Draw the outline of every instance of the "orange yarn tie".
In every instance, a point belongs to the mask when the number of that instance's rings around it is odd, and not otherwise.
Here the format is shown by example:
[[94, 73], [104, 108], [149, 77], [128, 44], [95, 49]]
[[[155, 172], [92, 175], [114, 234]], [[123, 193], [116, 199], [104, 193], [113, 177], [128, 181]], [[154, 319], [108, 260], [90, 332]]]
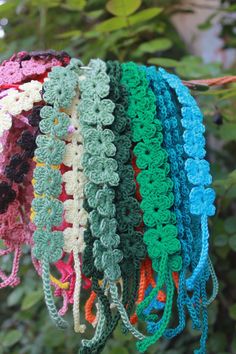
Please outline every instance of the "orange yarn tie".
[[172, 275], [173, 280], [176, 288], [177, 290], [179, 287], [179, 274], [177, 272], [173, 272]]
[[96, 319], [96, 317], [92, 312], [93, 306], [97, 296], [95, 292], [93, 291], [92, 291], [89, 298], [86, 302], [85, 307], [85, 318], [88, 323], [93, 324]]

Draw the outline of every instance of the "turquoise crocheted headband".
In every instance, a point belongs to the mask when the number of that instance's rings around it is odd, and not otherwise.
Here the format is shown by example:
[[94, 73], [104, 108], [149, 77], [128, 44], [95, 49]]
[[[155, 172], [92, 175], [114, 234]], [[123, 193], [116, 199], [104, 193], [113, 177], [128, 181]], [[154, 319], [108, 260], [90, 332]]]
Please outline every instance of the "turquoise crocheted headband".
[[[9, 249], [13, 249], [7, 236], [9, 229], [7, 221], [10, 215], [19, 221], [19, 209], [13, 207], [21, 200], [25, 214], [21, 224], [28, 227], [27, 242], [31, 246], [33, 263], [42, 280], [46, 304], [52, 320], [61, 328], [69, 326], [63, 317], [72, 304], [75, 332], [84, 333], [87, 327], [79, 320], [84, 309], [84, 320], [95, 328], [94, 335], [91, 339], [82, 339], [80, 353], [100, 353], [121, 319], [123, 332], [129, 331], [137, 340], [137, 351], [144, 352], [162, 337], [171, 339], [183, 332], [188, 317], [193, 327], [201, 333], [200, 346], [194, 353], [205, 354], [208, 326], [208, 307], [215, 298], [218, 288], [217, 280], [209, 254], [209, 240], [208, 217], [215, 214], [215, 194], [211, 186], [210, 163], [205, 158], [206, 154], [203, 117], [194, 98], [178, 77], [160, 68], [139, 66], [133, 62], [122, 64], [116, 61], [105, 62], [99, 59], [92, 59], [86, 67], [79, 59], [70, 59], [63, 53], [57, 55], [53, 65], [46, 64], [46, 70], [35, 52], [31, 60], [37, 73], [32, 73], [36, 83], [32, 84], [30, 75], [26, 75], [21, 63], [21, 55], [12, 58], [0, 67], [3, 73], [0, 97], [0, 164], [0, 208], [1, 238]], [[23, 131], [23, 148], [30, 151], [27, 156], [27, 166], [19, 158], [19, 149], [12, 149], [19, 132]], [[18, 265], [13, 265], [14, 274], [8, 278], [1, 270], [2, 287], [7, 285], [16, 286]], [[16, 90], [22, 91], [29, 81], [36, 94], [29, 105], [29, 93], [19, 95]], [[22, 110], [32, 125], [15, 124]], [[13, 71], [22, 70], [21, 75], [3, 76], [9, 65]], [[57, 309], [54, 296], [63, 299], [62, 308]], [[211, 279], [213, 283], [213, 291], [208, 299], [207, 286]], [[145, 333], [140, 332], [136, 325], [141, 322], [146, 325]], [[22, 240], [14, 250], [19, 259]], [[87, 302], [81, 307], [81, 291]], [[9, 106], [15, 98], [15, 111]], [[13, 167], [19, 170], [19, 175], [13, 174]], [[28, 198], [22, 199], [21, 194], [24, 190]], [[33, 188], [27, 187], [26, 178], [31, 183]], [[171, 328], [173, 317], [177, 326]], [[50, 52], [46, 60], [51, 57], [56, 53]], [[9, 253], [7, 247], [1, 254]], [[174, 316], [174, 306], [178, 310]]]

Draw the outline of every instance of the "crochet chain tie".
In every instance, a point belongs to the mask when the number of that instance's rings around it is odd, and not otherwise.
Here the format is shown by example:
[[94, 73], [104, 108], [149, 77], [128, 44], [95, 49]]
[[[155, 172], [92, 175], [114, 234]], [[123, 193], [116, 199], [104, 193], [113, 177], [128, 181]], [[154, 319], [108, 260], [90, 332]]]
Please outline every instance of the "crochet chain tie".
[[[20, 246], [15, 247], [14, 256], [12, 270], [11, 274], [8, 276], [3, 272], [1, 270], [0, 275], [1, 279], [2, 277], [3, 282], [0, 283], [0, 289], [4, 288], [8, 286], [16, 286], [18, 285], [20, 281], [17, 275], [19, 267], [20, 259], [22, 251]], [[7, 251], [6, 253], [3, 254], [7, 254]]]
[[195, 282], [197, 278], [207, 264], [208, 254], [209, 245], [208, 243], [209, 235], [208, 226], [207, 215], [203, 215], [201, 218], [201, 222], [202, 240], [202, 246], [199, 261], [193, 272], [193, 273], [186, 281], [186, 285], [188, 290], [193, 290]]
[[54, 301], [51, 288], [50, 279], [50, 268], [47, 254], [46, 253], [43, 257], [42, 262], [42, 274], [43, 286], [45, 298], [45, 302], [47, 306], [50, 315], [52, 319], [58, 327], [64, 329], [68, 327], [68, 323], [61, 318], [58, 314]]

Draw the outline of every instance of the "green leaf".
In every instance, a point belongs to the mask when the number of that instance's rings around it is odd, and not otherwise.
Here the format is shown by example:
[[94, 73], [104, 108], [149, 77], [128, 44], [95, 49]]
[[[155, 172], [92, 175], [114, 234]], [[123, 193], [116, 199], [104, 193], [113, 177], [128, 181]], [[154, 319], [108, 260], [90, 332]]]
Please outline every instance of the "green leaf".
[[184, 56], [181, 61], [182, 65], [178, 67], [176, 71], [178, 75], [184, 78], [195, 79], [208, 77], [215, 76], [219, 75], [221, 71], [220, 69], [220, 65], [219, 63], [215, 63], [207, 64], [203, 63], [202, 59], [198, 57], [192, 56]]
[[127, 19], [124, 17], [115, 17], [110, 19], [109, 19], [102, 22], [96, 26], [95, 25], [95, 30], [99, 32], [109, 32], [127, 27]]
[[172, 43], [169, 39], [165, 38], [162, 38], [158, 39], [152, 40], [142, 44], [138, 47], [138, 51], [142, 52], [143, 53], [153, 53], [159, 51], [164, 51], [172, 47]]
[[236, 11], [236, 5], [230, 5], [230, 6], [225, 8], [225, 11], [232, 12]]
[[[50, 1], [44, 0], [40, 0], [40, 7], [49, 8], [54, 8], [59, 6], [60, 4], [60, 0], [53, 0], [49, 2]], [[30, 5], [34, 6], [35, 7], [39, 8], [39, 4], [38, 0], [31, 0]]]
[[70, 31], [69, 31], [56, 35], [55, 38], [63, 39], [72, 38], [80, 37], [82, 32], [79, 30], [72, 30]]
[[235, 252], [236, 252], [236, 235], [234, 235], [230, 237], [229, 240], [229, 245], [231, 249]]
[[66, 0], [66, 2], [60, 6], [64, 8], [65, 8], [69, 10], [81, 10], [85, 7], [86, 3], [86, 0]]
[[148, 59], [148, 63], [151, 64], [164, 67], [176, 67], [182, 65], [180, 61], [179, 63], [177, 60], [166, 58], [160, 57], [162, 58], [152, 58]]
[[7, 304], [9, 307], [14, 306], [18, 304], [24, 292], [24, 289], [21, 287], [17, 287], [17, 288], [13, 290], [10, 294], [7, 299]]
[[236, 302], [235, 304], [229, 307], [229, 316], [234, 320], [236, 320]]
[[130, 1], [124, 0], [111, 0], [107, 3], [106, 8], [111, 14], [112, 14], [116, 16], [126, 17], [134, 13], [141, 5], [141, 0], [134, 0]]
[[5, 347], [11, 347], [21, 340], [22, 336], [23, 335], [21, 331], [17, 330], [10, 330], [5, 336], [2, 342], [2, 345]]
[[153, 18], [160, 14], [163, 10], [162, 8], [158, 7], [154, 7], [144, 10], [140, 11], [134, 15], [130, 16], [129, 19], [129, 23], [132, 25], [137, 24], [143, 22], [144, 22]]
[[235, 233], [236, 233], [236, 218], [234, 217], [231, 217], [227, 218], [224, 225], [225, 229], [226, 232], [230, 234]]
[[226, 245], [227, 245], [228, 241], [228, 236], [224, 234], [218, 234], [220, 235], [216, 235], [213, 240], [214, 245], [217, 247], [222, 247]]
[[39, 302], [43, 297], [43, 292], [40, 288], [39, 290], [36, 290], [26, 295], [23, 300], [21, 308], [23, 310], [27, 310], [29, 309]]
[[234, 123], [225, 123], [218, 129], [218, 133], [217, 135], [226, 142], [227, 142], [231, 141], [236, 140], [236, 124]]
[[226, 246], [220, 247], [215, 249], [216, 253], [221, 259], [225, 260], [227, 258], [230, 251], [230, 249], [228, 245], [224, 245]]
[[19, 4], [18, 5], [18, 0], [14, 0], [10, 1], [7, 1], [1, 4], [0, 7], [1, 18], [5, 17], [7, 18], [12, 16], [12, 14], [16, 14], [16, 9]]

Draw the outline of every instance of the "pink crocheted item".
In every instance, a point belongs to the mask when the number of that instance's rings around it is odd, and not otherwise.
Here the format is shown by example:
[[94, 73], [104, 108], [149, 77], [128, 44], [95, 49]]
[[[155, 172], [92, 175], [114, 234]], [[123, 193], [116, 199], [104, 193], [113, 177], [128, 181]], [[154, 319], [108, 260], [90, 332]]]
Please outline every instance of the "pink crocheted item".
[[6, 62], [6, 64], [5, 65], [0, 67], [0, 85], [18, 83], [24, 80], [24, 76], [21, 70], [20, 69], [20, 64], [17, 62]]
[[[42, 59], [40, 57], [32, 57], [28, 60], [24, 60], [24, 57], [28, 57], [26, 52], [21, 52], [13, 55], [10, 59], [3, 62], [0, 68], [0, 86], [5, 85], [13, 84], [17, 84], [25, 82], [26, 80], [37, 79], [37, 77], [42, 75], [51, 70], [55, 66], [60, 66], [64, 63], [61, 60], [49, 55], [49, 56]], [[66, 64], [66, 60], [64, 58], [65, 62]]]
[[[7, 286], [16, 286], [19, 282], [17, 275], [21, 253], [21, 248], [22, 244], [32, 245], [33, 226], [30, 221], [31, 203], [33, 198], [32, 177], [35, 164], [32, 160], [28, 159], [29, 170], [23, 179], [21, 183], [17, 183], [13, 180], [7, 180], [5, 173], [5, 169], [13, 156], [22, 154], [22, 150], [17, 142], [21, 137], [23, 132], [27, 131], [31, 134], [35, 134], [38, 128], [29, 124], [28, 117], [31, 111], [12, 116], [12, 127], [8, 130], [4, 131], [0, 138], [0, 182], [8, 185], [15, 194], [15, 198], [10, 203], [7, 208], [0, 213], [0, 239], [4, 241], [5, 249], [0, 250], [0, 256], [14, 254], [12, 272], [8, 277], [0, 268], [0, 280], [1, 278], [0, 288]], [[10, 59], [3, 62], [0, 67], [0, 109], [1, 107], [1, 99], [7, 97], [10, 93], [20, 91], [19, 85], [36, 79], [42, 83], [47, 74], [54, 65], [62, 65], [67, 59], [63, 57], [63, 59], [55, 58], [50, 54], [42, 58], [34, 53], [34, 58], [24, 51], [13, 55]], [[0, 198], [4, 198], [3, 194]]]
[[[31, 223], [29, 222], [30, 208], [31, 208], [30, 204], [33, 197], [33, 192], [31, 184], [32, 172], [34, 164], [32, 160], [31, 165], [31, 173], [28, 174], [22, 185], [19, 185], [15, 183], [12, 184], [12, 188], [16, 193], [16, 198], [9, 206], [6, 212], [0, 215], [0, 237], [4, 242], [6, 249], [0, 251], [0, 255], [6, 255], [4, 254], [14, 253], [14, 256], [12, 270], [10, 276], [6, 276], [4, 272], [0, 269], [0, 277], [2, 281], [0, 284], [0, 288], [8, 286], [16, 286], [19, 282], [17, 275], [21, 252], [21, 244], [30, 244], [32, 236]], [[0, 156], [0, 181], [7, 181], [3, 173], [4, 167], [9, 161], [11, 156], [19, 152], [20, 148], [16, 143], [21, 134], [26, 129], [25, 122], [14, 120], [12, 128], [5, 137], [0, 140], [4, 140], [4, 148], [3, 152]]]

